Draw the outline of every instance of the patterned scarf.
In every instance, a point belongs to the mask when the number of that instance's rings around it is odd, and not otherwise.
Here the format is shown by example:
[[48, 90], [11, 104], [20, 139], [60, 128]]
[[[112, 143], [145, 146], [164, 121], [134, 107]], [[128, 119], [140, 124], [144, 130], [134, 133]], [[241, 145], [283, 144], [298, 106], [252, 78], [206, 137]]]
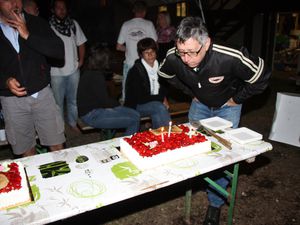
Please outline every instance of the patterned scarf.
[[75, 35], [76, 33], [76, 29], [74, 21], [68, 16], [64, 19], [60, 19], [58, 18], [54, 15], [53, 14], [50, 18], [49, 22], [51, 26], [52, 26], [61, 34], [70, 37], [71, 35], [71, 29]]

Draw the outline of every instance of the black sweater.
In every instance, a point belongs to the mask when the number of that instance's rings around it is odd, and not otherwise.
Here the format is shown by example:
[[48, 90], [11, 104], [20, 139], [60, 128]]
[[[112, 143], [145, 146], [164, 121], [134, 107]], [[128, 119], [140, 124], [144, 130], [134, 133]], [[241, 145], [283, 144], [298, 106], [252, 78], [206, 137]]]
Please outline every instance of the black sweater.
[[29, 32], [29, 36], [27, 40], [24, 39], [19, 36], [20, 51], [18, 54], [14, 48], [6, 37], [0, 28], [0, 44], [1, 48], [0, 55], [0, 96], [13, 96], [6, 84], [8, 78], [12, 77], [21, 83], [21, 86], [25, 87], [28, 95], [30, 95], [39, 91], [48, 85], [50, 81], [50, 67], [48, 64], [46, 57], [64, 60], [64, 45], [61, 39], [55, 35], [55, 34], [51, 29], [46, 21], [38, 17], [29, 15], [25, 13], [25, 17], [27, 28]]
[[100, 108], [112, 108], [117, 106], [120, 104], [116, 100], [110, 97], [107, 90], [105, 79], [105, 73], [100, 71], [92, 71], [86, 70], [81, 75], [78, 89], [77, 98], [78, 113], [80, 117], [84, 116], [89, 112], [95, 109]]

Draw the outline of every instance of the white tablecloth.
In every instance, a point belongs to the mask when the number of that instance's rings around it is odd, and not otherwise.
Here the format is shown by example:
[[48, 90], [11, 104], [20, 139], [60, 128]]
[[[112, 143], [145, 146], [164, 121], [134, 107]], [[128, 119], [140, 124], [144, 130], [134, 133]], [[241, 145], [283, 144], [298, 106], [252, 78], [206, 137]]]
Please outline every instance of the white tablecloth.
[[[256, 156], [272, 149], [272, 144], [263, 141], [259, 141], [244, 145], [233, 144], [233, 149], [229, 150], [224, 147], [213, 152], [204, 153], [191, 158], [175, 162], [155, 169], [142, 172], [138, 170], [126, 159], [121, 155], [117, 148], [119, 145], [119, 139], [117, 138], [103, 142], [95, 143], [51, 153], [47, 153], [20, 159], [24, 163], [30, 183], [34, 198], [34, 202], [14, 209], [0, 211], [0, 225], [11, 224], [44, 224], [52, 222], [127, 199], [131, 198], [135, 196], [191, 178]], [[39, 168], [40, 165], [54, 162], [63, 160], [71, 172], [62, 175], [45, 178], [43, 178]], [[86, 156], [88, 161], [79, 163], [75, 161], [80, 156]], [[215, 138], [211, 138], [212, 141], [216, 142]]]

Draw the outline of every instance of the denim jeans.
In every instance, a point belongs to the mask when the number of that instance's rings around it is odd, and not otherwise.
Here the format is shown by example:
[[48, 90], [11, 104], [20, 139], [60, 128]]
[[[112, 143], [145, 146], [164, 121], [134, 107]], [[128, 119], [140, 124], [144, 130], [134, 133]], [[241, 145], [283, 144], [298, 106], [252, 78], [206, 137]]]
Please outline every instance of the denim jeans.
[[158, 101], [153, 101], [143, 104], [138, 104], [136, 108], [136, 110], [140, 113], [141, 117], [148, 116], [150, 116], [152, 121], [152, 128], [154, 129], [158, 128], [162, 126], [168, 126], [168, 125], [171, 120], [170, 115], [167, 109], [163, 103]]
[[[240, 120], [242, 105], [232, 106], [223, 105], [222, 107], [216, 109], [212, 109], [203, 104], [196, 100], [193, 100], [190, 108], [188, 117], [190, 122], [217, 116], [230, 121], [233, 123], [233, 128], [237, 128]], [[224, 200], [222, 196], [211, 190], [215, 188], [212, 188], [210, 185], [207, 191], [208, 195], [208, 199], [211, 206], [218, 207], [218, 208], [222, 206], [224, 204]], [[223, 177], [220, 176], [214, 180], [217, 184], [219, 184], [222, 188], [226, 189], [228, 185], [230, 180], [224, 175]]]
[[76, 70], [75, 72], [69, 75], [65, 76], [51, 76], [51, 84], [56, 102], [60, 108], [63, 119], [64, 117], [64, 99], [66, 99], [67, 113], [67, 123], [72, 127], [76, 126], [78, 117], [77, 102], [77, 92], [80, 74], [80, 70]]
[[128, 73], [130, 69], [133, 65], [128, 64], [124, 63], [123, 66], [123, 72], [122, 87], [122, 94], [121, 101], [124, 102], [125, 100], [125, 87], [127, 76]]
[[139, 131], [140, 118], [140, 114], [135, 110], [130, 108], [121, 106], [118, 106], [114, 108], [101, 108], [95, 109], [80, 118], [85, 122], [85, 123], [91, 126], [96, 128], [111, 129], [125, 128], [126, 130], [124, 134], [125, 136], [134, 134], [135, 133]]

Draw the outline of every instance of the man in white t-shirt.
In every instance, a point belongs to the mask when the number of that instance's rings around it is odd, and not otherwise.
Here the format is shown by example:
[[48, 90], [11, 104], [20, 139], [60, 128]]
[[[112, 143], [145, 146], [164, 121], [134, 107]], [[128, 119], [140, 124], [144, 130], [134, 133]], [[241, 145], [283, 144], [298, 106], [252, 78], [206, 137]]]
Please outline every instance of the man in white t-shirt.
[[145, 37], [149, 37], [157, 41], [157, 36], [155, 28], [152, 22], [148, 20], [144, 19], [147, 11], [147, 4], [143, 1], [136, 1], [133, 6], [134, 18], [124, 22], [121, 28], [117, 42], [116, 48], [117, 50], [125, 52], [125, 59], [123, 67], [122, 95], [122, 102], [125, 98], [125, 83], [128, 71], [134, 64], [135, 60], [139, 58], [137, 50], [137, 42]]
[[87, 40], [82, 30], [77, 22], [73, 19], [68, 16], [67, 6], [65, 0], [54, 0], [53, 5], [53, 14], [50, 18], [49, 22], [56, 35], [62, 39], [64, 43], [65, 53], [65, 63], [63, 67], [51, 67], [51, 84], [57, 104], [59, 105], [63, 117], [64, 119], [64, 100], [66, 97], [67, 115], [67, 124], [76, 131], [79, 132], [77, 125], [78, 114], [76, 97], [77, 99], [77, 92], [80, 74], [79, 68], [83, 65], [85, 52], [85, 43]]

